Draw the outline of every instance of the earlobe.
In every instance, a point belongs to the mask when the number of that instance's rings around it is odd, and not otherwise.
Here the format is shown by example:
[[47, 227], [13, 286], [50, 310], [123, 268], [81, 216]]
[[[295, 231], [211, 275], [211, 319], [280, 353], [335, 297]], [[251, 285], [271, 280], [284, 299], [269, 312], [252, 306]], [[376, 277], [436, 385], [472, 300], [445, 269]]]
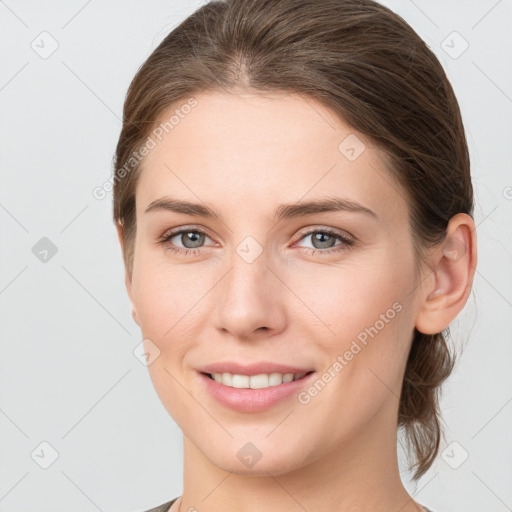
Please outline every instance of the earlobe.
[[449, 222], [445, 240], [439, 248], [435, 250], [432, 257], [433, 267], [434, 286], [427, 290], [421, 290], [424, 296], [420, 297], [421, 302], [415, 326], [417, 330], [425, 334], [436, 334], [446, 329], [464, 307], [470, 292], [476, 267], [477, 254], [475, 225], [473, 220], [469, 215], [461, 213], [454, 216]]
[[[134, 301], [131, 276], [130, 276], [125, 268], [125, 286], [131, 305], [131, 312], [133, 320], [140, 326]], [[119, 242], [121, 247], [121, 251], [124, 252], [124, 233], [122, 225], [118, 222], [116, 224], [116, 228]]]
[[132, 283], [130, 277], [126, 271], [125, 276], [125, 286], [130, 300], [131, 306], [131, 311], [132, 317], [135, 322], [140, 328], [140, 324], [138, 318], [133, 296]]

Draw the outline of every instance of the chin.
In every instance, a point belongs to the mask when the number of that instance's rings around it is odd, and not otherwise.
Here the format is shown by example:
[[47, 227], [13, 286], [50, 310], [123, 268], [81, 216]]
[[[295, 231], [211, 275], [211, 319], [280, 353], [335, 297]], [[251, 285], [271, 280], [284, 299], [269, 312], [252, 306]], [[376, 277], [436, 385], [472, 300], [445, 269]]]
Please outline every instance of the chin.
[[[300, 468], [307, 463], [302, 460], [296, 460], [294, 455], [303, 454], [299, 448], [293, 449], [293, 453], [278, 450], [274, 447], [260, 448], [259, 450], [257, 441], [254, 444], [250, 442], [241, 443], [240, 449], [233, 451], [232, 449], [220, 447], [221, 451], [214, 454], [206, 452], [205, 453], [211, 463], [225, 471], [240, 475], [255, 476], [267, 476], [270, 474], [274, 476], [285, 474]], [[233, 446], [232, 441], [229, 445]]]

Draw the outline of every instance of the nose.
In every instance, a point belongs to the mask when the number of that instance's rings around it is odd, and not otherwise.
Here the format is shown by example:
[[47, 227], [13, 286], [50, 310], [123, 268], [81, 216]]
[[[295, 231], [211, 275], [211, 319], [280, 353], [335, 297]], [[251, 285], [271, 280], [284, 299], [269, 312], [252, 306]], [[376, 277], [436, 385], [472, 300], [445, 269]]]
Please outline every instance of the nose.
[[255, 260], [251, 262], [238, 254], [234, 254], [231, 263], [231, 268], [218, 285], [213, 299], [215, 303], [213, 318], [216, 329], [221, 331], [225, 334], [230, 333], [234, 338], [247, 340], [256, 337], [269, 337], [279, 333], [285, 328], [287, 320], [287, 313], [285, 304], [290, 293], [277, 274], [276, 270], [270, 267], [271, 263], [264, 250]]

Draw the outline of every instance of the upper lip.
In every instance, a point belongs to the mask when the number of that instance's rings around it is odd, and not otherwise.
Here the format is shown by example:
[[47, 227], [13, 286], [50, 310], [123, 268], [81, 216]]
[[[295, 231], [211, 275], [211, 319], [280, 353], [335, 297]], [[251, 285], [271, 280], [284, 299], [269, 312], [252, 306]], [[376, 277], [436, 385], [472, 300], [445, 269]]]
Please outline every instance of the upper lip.
[[261, 374], [279, 373], [284, 374], [290, 373], [294, 374], [307, 373], [314, 370], [311, 368], [307, 368], [278, 364], [270, 362], [262, 362], [246, 364], [232, 361], [226, 361], [209, 364], [199, 369], [200, 372], [212, 374], [213, 373], [227, 373], [251, 376]]

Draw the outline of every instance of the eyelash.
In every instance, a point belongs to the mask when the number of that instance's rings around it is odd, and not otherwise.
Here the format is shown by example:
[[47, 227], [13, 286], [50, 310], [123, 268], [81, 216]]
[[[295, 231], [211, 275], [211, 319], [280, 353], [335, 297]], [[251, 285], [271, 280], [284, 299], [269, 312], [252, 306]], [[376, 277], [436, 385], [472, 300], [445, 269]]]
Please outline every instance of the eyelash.
[[[338, 232], [328, 228], [311, 230], [302, 234], [298, 241], [302, 241], [306, 237], [316, 233], [326, 234], [335, 238], [343, 242], [328, 249], [317, 249], [306, 247], [304, 249], [308, 250], [312, 256], [317, 252], [324, 254], [332, 254], [341, 251], [351, 249], [356, 241], [343, 235]], [[202, 234], [208, 237], [207, 233], [206, 233], [200, 229], [187, 228], [164, 233], [165, 234], [156, 242], [161, 245], [164, 245], [177, 235], [190, 232]], [[165, 248], [166, 250], [186, 256], [187, 255], [195, 254], [200, 251], [201, 248], [189, 249], [182, 249], [172, 244]]]

